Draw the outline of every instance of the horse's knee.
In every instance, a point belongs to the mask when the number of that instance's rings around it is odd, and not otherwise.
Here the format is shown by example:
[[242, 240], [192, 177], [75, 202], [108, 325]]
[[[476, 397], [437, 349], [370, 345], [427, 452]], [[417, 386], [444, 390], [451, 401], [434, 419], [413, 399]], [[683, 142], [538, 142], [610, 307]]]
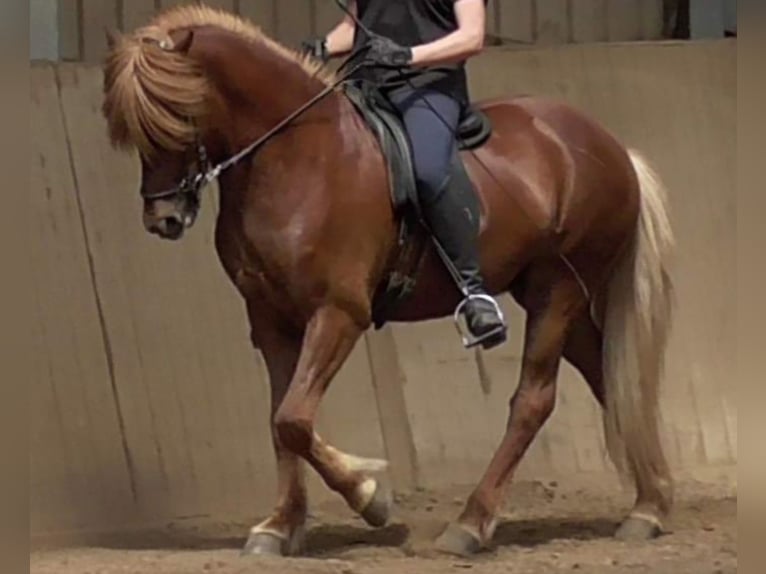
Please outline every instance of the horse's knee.
[[311, 421], [292, 414], [279, 409], [273, 419], [273, 427], [276, 437], [281, 445], [288, 450], [296, 454], [302, 455], [308, 452], [311, 447], [313, 436], [313, 426]]

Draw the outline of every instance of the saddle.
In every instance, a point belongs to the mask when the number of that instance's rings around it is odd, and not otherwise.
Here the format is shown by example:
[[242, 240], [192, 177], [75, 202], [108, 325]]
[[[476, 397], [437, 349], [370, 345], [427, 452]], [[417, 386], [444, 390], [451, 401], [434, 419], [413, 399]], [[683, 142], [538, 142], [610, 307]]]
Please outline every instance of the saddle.
[[[395, 212], [399, 213], [409, 208], [420, 213], [410, 142], [401, 119], [386, 97], [372, 85], [367, 82], [350, 82], [343, 85], [345, 94], [377, 138], [386, 161], [391, 184], [391, 199]], [[469, 104], [463, 107], [457, 133], [457, 142], [460, 150], [469, 150], [477, 148], [484, 144], [492, 132], [491, 122], [484, 112], [475, 108]]]
[[[354, 81], [344, 84], [344, 93], [377, 138], [386, 163], [390, 184], [391, 202], [399, 224], [398, 248], [389, 267], [388, 277], [378, 288], [373, 301], [373, 321], [377, 329], [382, 327], [391, 310], [411, 293], [415, 285], [415, 277], [425, 250], [428, 237], [420, 223], [422, 217], [419, 203], [410, 142], [401, 118], [385, 96], [369, 82]], [[459, 150], [469, 150], [478, 148], [488, 140], [492, 132], [491, 122], [485, 113], [467, 104], [462, 110], [456, 137]]]

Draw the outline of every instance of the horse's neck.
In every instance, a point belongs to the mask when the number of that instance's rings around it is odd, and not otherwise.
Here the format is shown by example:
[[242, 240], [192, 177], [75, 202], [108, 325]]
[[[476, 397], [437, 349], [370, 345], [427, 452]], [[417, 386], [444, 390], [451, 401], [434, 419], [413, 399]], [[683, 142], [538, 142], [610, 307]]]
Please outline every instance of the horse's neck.
[[[226, 122], [249, 135], [266, 132], [306, 102], [324, 87], [318, 79], [313, 78], [295, 61], [273, 49], [264, 41], [254, 41], [239, 37], [232, 33], [214, 28], [201, 28], [196, 32], [193, 50], [207, 72], [221, 98], [221, 112], [228, 116]], [[253, 122], [258, 125], [250, 126], [246, 122]]]

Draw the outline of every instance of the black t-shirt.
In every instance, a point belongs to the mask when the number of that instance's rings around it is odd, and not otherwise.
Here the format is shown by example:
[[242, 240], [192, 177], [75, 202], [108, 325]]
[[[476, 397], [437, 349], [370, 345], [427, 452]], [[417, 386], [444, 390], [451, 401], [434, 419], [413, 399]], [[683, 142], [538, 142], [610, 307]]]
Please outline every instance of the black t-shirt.
[[[410, 47], [435, 41], [457, 30], [459, 26], [455, 15], [454, 6], [457, 0], [356, 0], [357, 15], [360, 21], [371, 31], [386, 37], [405, 47]], [[407, 69], [404, 73], [394, 70], [379, 69], [362, 71], [360, 76], [378, 82], [384, 89], [391, 90], [413, 86], [418, 88], [425, 87], [446, 93], [464, 102], [468, 101], [467, 84], [464, 63], [456, 63], [424, 68]], [[356, 29], [354, 49], [360, 48], [367, 40], [364, 30]]]

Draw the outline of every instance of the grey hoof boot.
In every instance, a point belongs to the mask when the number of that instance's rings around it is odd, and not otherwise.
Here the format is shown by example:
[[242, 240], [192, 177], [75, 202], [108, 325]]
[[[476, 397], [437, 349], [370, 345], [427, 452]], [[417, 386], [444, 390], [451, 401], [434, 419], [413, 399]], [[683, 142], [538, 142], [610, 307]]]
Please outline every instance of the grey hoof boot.
[[455, 523], [450, 523], [442, 534], [436, 539], [435, 546], [438, 551], [449, 554], [465, 557], [469, 557], [478, 553], [483, 549], [482, 544], [478, 537], [473, 534], [467, 529], [460, 525]]
[[620, 525], [615, 534], [615, 538], [624, 541], [644, 541], [653, 539], [658, 537], [664, 532], [659, 522], [655, 520], [634, 516], [630, 516]]
[[373, 527], [382, 527], [386, 525], [390, 518], [393, 501], [392, 491], [389, 488], [382, 486], [380, 482], [376, 482], [376, 487], [372, 498], [360, 514], [367, 524]]
[[304, 540], [305, 536], [303, 528], [299, 528], [294, 532], [290, 538], [285, 538], [274, 532], [264, 530], [251, 532], [249, 537], [241, 553], [242, 556], [296, 556], [302, 554], [304, 550]]

